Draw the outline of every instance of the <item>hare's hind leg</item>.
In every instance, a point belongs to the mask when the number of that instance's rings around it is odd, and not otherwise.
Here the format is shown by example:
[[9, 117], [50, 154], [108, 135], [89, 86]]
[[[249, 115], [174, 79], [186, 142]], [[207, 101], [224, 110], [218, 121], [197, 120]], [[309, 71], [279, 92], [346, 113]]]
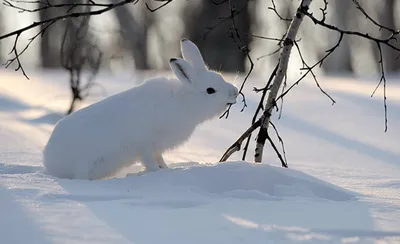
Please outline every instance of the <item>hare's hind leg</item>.
[[159, 167], [162, 168], [168, 168], [168, 167], [164, 160], [162, 156], [162, 154], [157, 154], [156, 152], [155, 157], [156, 161]]

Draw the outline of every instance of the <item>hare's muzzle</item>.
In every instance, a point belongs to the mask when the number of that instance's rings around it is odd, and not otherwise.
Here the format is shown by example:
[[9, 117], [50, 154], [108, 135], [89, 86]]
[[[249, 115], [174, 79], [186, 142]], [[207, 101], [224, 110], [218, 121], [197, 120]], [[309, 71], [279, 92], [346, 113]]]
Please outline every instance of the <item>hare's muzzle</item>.
[[229, 94], [229, 102], [226, 104], [231, 105], [236, 103], [236, 98], [238, 97], [239, 93], [236, 87], [234, 87], [236, 88], [232, 90]]

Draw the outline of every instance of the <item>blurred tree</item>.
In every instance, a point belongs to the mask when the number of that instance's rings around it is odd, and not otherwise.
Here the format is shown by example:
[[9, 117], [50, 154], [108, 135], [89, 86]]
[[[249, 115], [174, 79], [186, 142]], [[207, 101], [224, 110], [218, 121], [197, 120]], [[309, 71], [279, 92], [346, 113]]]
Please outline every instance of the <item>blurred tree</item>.
[[[326, 59], [322, 66], [324, 70], [328, 73], [347, 72], [352, 72], [353, 70], [351, 63], [351, 54], [349, 37], [345, 36], [342, 41], [339, 48]], [[330, 7], [334, 8], [330, 15], [328, 16], [330, 23], [342, 29], [349, 29], [349, 20], [350, 22], [355, 14], [349, 11], [352, 4], [350, 0], [338, 0], [330, 2]], [[336, 42], [338, 38], [338, 33], [331, 31], [326, 31], [327, 40], [328, 48], [332, 47]], [[318, 56], [323, 57], [325, 54], [325, 50], [321, 50], [324, 51]]]
[[236, 26], [243, 45], [248, 46], [251, 41], [250, 28], [250, 15], [249, 0], [236, 0], [226, 1], [221, 4], [216, 4], [212, 1], [197, 0], [193, 1], [186, 5], [184, 13], [185, 32], [185, 36], [195, 42], [198, 46], [202, 53], [204, 58], [211, 69], [222, 70], [228, 72], [245, 72], [246, 54], [238, 50], [238, 47], [229, 35], [232, 30], [232, 22], [231, 18], [223, 18], [231, 16], [230, 8], [227, 4], [231, 3], [231, 10], [240, 11], [235, 17]]
[[[52, 27], [47, 29], [42, 36], [40, 40], [40, 56], [42, 63], [42, 67], [47, 68], [60, 67], [60, 41], [56, 41], [57, 39], [61, 40], [61, 32], [65, 27], [65, 22], [56, 22]], [[45, 20], [50, 18], [56, 16], [61, 13], [59, 8], [49, 8], [39, 11], [40, 20]], [[39, 6], [40, 8], [45, 6], [47, 3], [40, 1]], [[57, 0], [61, 2], [62, 1], [68, 4], [68, 0]], [[46, 25], [41, 25], [41, 29], [46, 28]]]
[[148, 12], [145, 8], [144, 2], [138, 2], [134, 7], [134, 9], [131, 9], [132, 6], [127, 4], [115, 9], [115, 14], [121, 29], [121, 36], [124, 40], [123, 44], [124, 46], [123, 48], [130, 51], [135, 64], [135, 68], [141, 70], [149, 68], [147, 57], [147, 43], [148, 26], [151, 25], [151, 19]]
[[[381, 6], [381, 7], [378, 11], [378, 17], [377, 19], [379, 23], [383, 25], [393, 29], [397, 29], [395, 21], [395, 10], [396, 10], [395, 6], [396, 0], [383, 0]], [[382, 48], [383, 59], [386, 71], [391, 72], [398, 70], [400, 70], [400, 61], [398, 58], [399, 55], [391, 49], [386, 47]], [[380, 32], [381, 38], [388, 38], [392, 33], [388, 31], [383, 29]], [[375, 49], [375, 55], [378, 62], [379, 60], [379, 54]], [[393, 42], [393, 44], [399, 47], [398, 43]]]
[[[2, 7], [0, 7], [0, 33], [3, 33], [3, 23], [4, 25], [3, 16]], [[2, 43], [0, 40], [0, 60], [3, 60], [3, 54]]]
[[[82, 100], [89, 95], [89, 91], [94, 84], [94, 79], [98, 72], [100, 67], [102, 57], [102, 53], [99, 48], [95, 43], [95, 38], [89, 30], [89, 21], [91, 16], [86, 16], [73, 19], [69, 18], [65, 22], [64, 34], [62, 38], [60, 53], [61, 64], [69, 73], [69, 81], [72, 98], [70, 106], [67, 112], [68, 115], [75, 110], [75, 103]], [[78, 7], [73, 11], [90, 11], [91, 7], [87, 6], [88, 7]], [[77, 1], [71, 0], [66, 0], [68, 4], [73, 4]], [[88, 75], [84, 76], [83, 71], [86, 67], [88, 71]]]

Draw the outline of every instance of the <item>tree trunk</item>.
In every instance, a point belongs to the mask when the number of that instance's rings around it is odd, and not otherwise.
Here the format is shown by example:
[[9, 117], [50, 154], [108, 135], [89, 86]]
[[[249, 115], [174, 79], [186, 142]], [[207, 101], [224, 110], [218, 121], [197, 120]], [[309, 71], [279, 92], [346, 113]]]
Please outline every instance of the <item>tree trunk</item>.
[[[395, 0], [385, 0], [382, 4], [383, 7], [379, 13], [378, 18], [378, 22], [383, 25], [396, 30], [395, 17], [394, 19], [395, 9]], [[398, 53], [393, 51], [392, 49], [385, 46], [383, 46], [382, 49], [383, 60], [385, 68], [385, 71], [389, 72], [393, 72], [400, 69], [400, 60], [396, 57], [398, 57]], [[391, 33], [385, 30], [380, 30], [381, 38], [387, 38]], [[398, 42], [394, 41], [392, 43], [399, 47]], [[378, 63], [379, 61], [379, 53], [376, 56]], [[376, 45], [373, 45], [373, 48], [376, 49]]]
[[[95, 43], [93, 35], [89, 30], [89, 24], [90, 16], [85, 16], [74, 19], [67, 19], [65, 22], [65, 28], [60, 51], [61, 62], [63, 67], [69, 72], [69, 80], [72, 98], [71, 104], [67, 114], [69, 114], [73, 112], [75, 108], [75, 102], [80, 101], [84, 98], [84, 92], [90, 89], [93, 75], [97, 74], [101, 59], [101, 52]], [[82, 71], [86, 69], [92, 69], [92, 76], [89, 75], [89, 78], [83, 79]], [[74, 10], [75, 11], [90, 11], [90, 7], [81, 7]], [[66, 0], [67, 3], [72, 4], [77, 2], [74, 0]]]
[[[3, 27], [5, 20], [3, 18], [2, 7], [0, 7], [0, 31], [1, 35], [3, 32], [3, 28], [5, 27]], [[3, 60], [2, 44], [2, 41], [0, 41], [0, 62], [4, 61]]]
[[[324, 70], [328, 73], [348, 72], [352, 72], [353, 70], [351, 63], [351, 59], [350, 42], [348, 37], [344, 36], [339, 47], [325, 60], [322, 66]], [[340, 28], [344, 29], [348, 29], [349, 25], [348, 26], [349, 17], [349, 8], [352, 3], [348, 0], [337, 0], [332, 2], [333, 8], [333, 18], [330, 22]], [[329, 45], [327, 49], [332, 47], [336, 42], [338, 37], [337, 33], [327, 30], [328, 39], [327, 41]], [[324, 49], [321, 55], [323, 56], [326, 54]]]
[[[132, 12], [129, 8], [129, 5], [124, 5], [115, 9], [115, 13], [122, 31], [122, 35], [123, 39], [127, 41], [127, 47], [130, 51], [135, 63], [135, 68], [141, 70], [149, 68], [147, 58], [147, 24], [144, 17], [142, 21], [135, 19]], [[144, 12], [148, 10], [143, 9]], [[134, 7], [139, 7], [138, 5]]]
[[262, 121], [259, 132], [257, 138], [255, 153], [255, 162], [261, 162], [263, 155], [263, 150], [266, 140], [268, 136], [268, 129], [270, 122], [273, 109], [276, 104], [277, 95], [287, 71], [288, 64], [292, 48], [294, 44], [293, 40], [294, 41], [300, 26], [304, 18], [304, 14], [303, 11], [307, 11], [312, 1], [313, 0], [302, 0], [291, 23], [283, 43], [283, 48], [280, 54], [278, 71], [272, 83], [265, 107], [262, 117]]
[[[224, 4], [216, 5], [211, 1], [201, 1], [196, 4], [191, 3], [187, 5], [184, 14], [185, 21], [186, 25], [185, 36], [192, 40], [199, 48], [205, 60], [211, 69], [218, 70], [222, 70], [228, 72], [245, 72], [246, 54], [237, 49], [238, 47], [229, 35], [229, 32], [232, 28], [232, 20], [229, 19], [217, 26], [215, 25], [221, 20], [218, 18], [229, 16], [230, 12], [229, 3], [225, 2]], [[248, 46], [251, 40], [250, 29], [250, 14], [247, 0], [232, 0], [231, 3], [234, 7], [236, 11], [243, 9], [240, 14], [235, 16], [236, 26], [241, 39], [244, 45]], [[216, 27], [210, 31], [209, 27]]]
[[[60, 37], [60, 32], [59, 30], [64, 28], [62, 23], [56, 23], [46, 30], [44, 34], [40, 39], [41, 40], [40, 47], [40, 52], [42, 67], [47, 68], [60, 67], [60, 58], [59, 51], [60, 47], [58, 38]], [[58, 10], [49, 8], [51, 9], [40, 10], [39, 13], [40, 20], [48, 19], [53, 16], [57, 15]], [[39, 6], [41, 7], [46, 4], [40, 2]], [[42, 25], [41, 28], [43, 28], [47, 25]]]

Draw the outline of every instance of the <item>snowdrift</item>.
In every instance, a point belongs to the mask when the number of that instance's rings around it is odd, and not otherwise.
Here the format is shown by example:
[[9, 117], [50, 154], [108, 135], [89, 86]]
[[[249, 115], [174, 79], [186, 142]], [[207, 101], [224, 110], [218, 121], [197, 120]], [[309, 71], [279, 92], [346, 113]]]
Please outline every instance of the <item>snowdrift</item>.
[[296, 170], [282, 168], [265, 164], [258, 164], [239, 161], [205, 165], [198, 164], [187, 167], [181, 167], [138, 175], [131, 175], [124, 179], [116, 179], [117, 184], [125, 184], [132, 186], [132, 190], [149, 188], [156, 189], [159, 187], [172, 189], [179, 188], [184, 191], [189, 190], [201, 193], [222, 196], [245, 198], [269, 199], [272, 197], [315, 197], [337, 201], [344, 201], [354, 198], [353, 194], [333, 185]]

